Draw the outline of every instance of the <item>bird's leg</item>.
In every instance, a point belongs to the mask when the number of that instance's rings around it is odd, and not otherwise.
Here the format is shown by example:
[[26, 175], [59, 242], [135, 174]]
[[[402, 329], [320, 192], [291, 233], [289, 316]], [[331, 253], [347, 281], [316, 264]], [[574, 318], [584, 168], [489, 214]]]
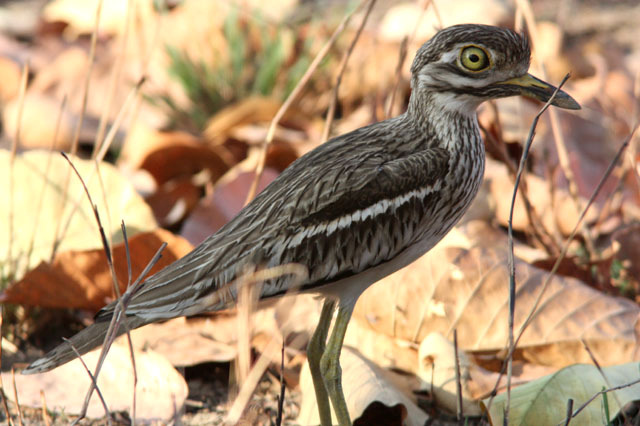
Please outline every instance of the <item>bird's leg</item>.
[[336, 302], [334, 300], [326, 299], [323, 305], [318, 325], [309, 342], [307, 349], [307, 354], [308, 362], [314, 386], [317, 404], [319, 412], [320, 420], [322, 426], [331, 426], [331, 408], [327, 392], [321, 371], [320, 364], [325, 348], [330, 325]]
[[338, 311], [332, 332], [323, 355], [320, 362], [320, 367], [329, 396], [337, 419], [340, 426], [350, 426], [351, 422], [342, 388], [340, 360], [340, 355], [347, 327], [353, 310], [353, 305], [347, 306], [339, 306]]

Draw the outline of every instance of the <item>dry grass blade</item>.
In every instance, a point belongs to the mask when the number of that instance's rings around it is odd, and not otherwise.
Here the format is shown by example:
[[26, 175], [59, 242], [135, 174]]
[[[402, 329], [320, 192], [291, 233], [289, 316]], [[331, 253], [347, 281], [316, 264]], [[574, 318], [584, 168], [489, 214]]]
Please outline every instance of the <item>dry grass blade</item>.
[[4, 410], [7, 421], [7, 423], [9, 426], [13, 425], [13, 421], [9, 410], [8, 401], [7, 395], [6, 395], [3, 384], [1, 383], [0, 384], [0, 398], [2, 399], [3, 405]]
[[95, 60], [95, 56], [97, 44], [98, 32], [102, 9], [103, 0], [99, 0], [96, 6], [95, 20], [94, 27], [91, 38], [87, 69], [82, 88], [82, 100], [80, 114], [74, 133], [72, 140], [71, 153], [74, 157], [77, 153], [81, 129], [85, 114], [86, 114], [91, 76]]
[[321, 138], [322, 143], [328, 140], [334, 118], [336, 106], [338, 102], [338, 95], [343, 75], [346, 69], [348, 61], [358, 41], [366, 23], [377, 0], [370, 0], [365, 13], [356, 33], [348, 49], [343, 56], [341, 61], [336, 79], [330, 104]]
[[460, 366], [460, 361], [459, 357], [458, 348], [457, 329], [453, 329], [454, 356], [455, 354], [455, 369], [456, 391], [456, 406], [458, 426], [463, 426], [464, 424], [463, 402], [462, 395], [462, 388]]
[[97, 132], [94, 140], [93, 155], [94, 157], [101, 147], [107, 124], [107, 121], [112, 109], [114, 99], [117, 85], [119, 83], [126, 57], [126, 51], [129, 35], [130, 24], [132, 13], [132, 0], [127, 0], [127, 6], [124, 21], [124, 30], [120, 42], [119, 54], [116, 59], [110, 78], [109, 85], [107, 92], [107, 96], [101, 116]]
[[43, 390], [40, 391], [42, 410], [42, 419], [45, 426], [50, 426], [51, 422], [51, 420], [49, 416], [46, 401], [45, 394]]
[[393, 107], [395, 100], [396, 95], [400, 84], [402, 71], [408, 52], [408, 38], [406, 35], [402, 40], [400, 46], [400, 50], [398, 58], [398, 62], [396, 66], [394, 84], [392, 88], [385, 113], [385, 119], [391, 118], [393, 111]]
[[351, 12], [346, 15], [331, 36], [311, 63], [300, 80], [277, 112], [271, 122], [266, 136], [261, 148], [261, 152], [259, 158], [259, 162], [256, 168], [254, 179], [249, 190], [245, 203], [246, 206], [254, 197], [257, 189], [258, 182], [259, 182], [264, 170], [268, 148], [273, 139], [278, 124], [288, 109], [299, 94], [321, 62], [335, 42], [338, 37], [346, 27], [354, 13], [362, 7], [364, 0], [362, 1], [359, 6]]
[[11, 371], [11, 373], [13, 388], [14, 397], [17, 411], [18, 413], [18, 418], [20, 426], [24, 425], [24, 420], [22, 410], [19, 401], [17, 388], [15, 378], [15, 370], [12, 366]]
[[[277, 356], [279, 343], [276, 338], [272, 338], [261, 355], [255, 363], [241, 387], [225, 419], [224, 424], [230, 424], [235, 425], [240, 421], [242, 414], [262, 376], [271, 362]], [[297, 264], [286, 264], [280, 266], [259, 270], [246, 275], [242, 279], [249, 285], [258, 283], [285, 275], [293, 275], [295, 280], [292, 284], [290, 289], [287, 293], [294, 291], [305, 278], [308, 272], [305, 266]], [[286, 298], [282, 298], [278, 303], [286, 303]]]
[[[509, 319], [508, 323], [509, 331], [509, 348], [515, 347], [513, 328], [514, 328], [515, 307], [516, 295], [514, 246], [513, 237], [513, 217], [517, 193], [521, 179], [533, 140], [538, 122], [543, 113], [548, 109], [559, 91], [564, 84], [569, 78], [569, 74], [567, 74], [546, 103], [536, 115], [532, 123], [528, 137], [524, 147], [514, 185], [509, 215], [508, 226], [508, 240], [509, 248], [508, 252], [509, 284]], [[507, 400], [504, 421], [508, 423], [511, 387], [512, 367], [512, 352], [510, 349], [507, 361]]]
[[16, 131], [11, 146], [10, 162], [9, 167], [9, 191], [8, 210], [9, 234], [6, 263], [8, 268], [6, 275], [11, 280], [16, 271], [17, 260], [13, 259], [14, 218], [14, 169], [15, 159], [20, 141], [20, 133], [22, 117], [24, 106], [24, 101], [28, 79], [29, 65], [27, 61], [22, 70], [19, 90], [18, 105], [18, 112], [16, 120]]
[[[71, 348], [78, 358], [90, 379], [93, 387], [96, 391], [105, 411], [105, 415], [108, 423], [110, 426], [112, 423], [111, 415], [106, 402], [97, 384], [97, 378], [91, 372], [81, 355], [77, 350], [75, 346], [69, 339], [63, 337], [63, 340], [69, 344]], [[76, 424], [85, 417], [82, 413], [72, 424]]]

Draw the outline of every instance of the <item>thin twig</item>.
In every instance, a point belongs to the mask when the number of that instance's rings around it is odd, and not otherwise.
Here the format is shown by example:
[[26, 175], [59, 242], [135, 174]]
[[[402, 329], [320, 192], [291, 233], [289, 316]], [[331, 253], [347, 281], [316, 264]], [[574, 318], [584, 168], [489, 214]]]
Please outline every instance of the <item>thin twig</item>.
[[456, 408], [458, 425], [463, 426], [464, 424], [463, 404], [462, 391], [461, 375], [460, 366], [460, 361], [459, 357], [458, 348], [457, 329], [454, 329], [453, 332], [454, 354], [455, 360], [455, 368], [456, 390], [457, 404]]
[[[581, 338], [580, 340], [584, 348], [603, 379], [605, 383], [608, 387], [611, 387], [611, 384], [600, 364], [594, 354], [591, 350], [584, 338]], [[618, 406], [622, 407], [623, 405], [615, 392], [613, 396]], [[622, 410], [621, 412], [622, 416], [627, 420], [627, 415]], [[623, 424], [627, 424], [626, 422]]]
[[[566, 145], [564, 136], [560, 128], [558, 114], [557, 110], [551, 110], [549, 114], [552, 132], [560, 165], [567, 180], [569, 192], [577, 211], [582, 211], [582, 202], [579, 196], [579, 192], [575, 176], [572, 170]], [[534, 41], [535, 42], [539, 40], [536, 22], [534, 16], [532, 6], [529, 0], [516, 0], [517, 8], [521, 10], [525, 22]], [[589, 228], [584, 223], [582, 230], [586, 248], [591, 258], [596, 254], [595, 247]], [[540, 55], [535, 55], [535, 59], [540, 69], [542, 79], [547, 80], [546, 70], [544, 62]]]
[[284, 378], [284, 373], [285, 365], [284, 361], [285, 357], [285, 341], [284, 336], [282, 340], [281, 353], [281, 360], [279, 380], [280, 382], [280, 393], [278, 399], [278, 408], [276, 420], [276, 426], [281, 426], [283, 417], [284, 404], [286, 389]]
[[[555, 98], [558, 92], [564, 84], [569, 79], [569, 74], [567, 74], [546, 103], [536, 115], [532, 123], [523, 151], [514, 183], [514, 188], [511, 201], [508, 224], [508, 243], [509, 247], [508, 254], [509, 284], [509, 318], [508, 322], [509, 332], [509, 348], [513, 348], [515, 344], [513, 331], [514, 327], [515, 308], [516, 298], [515, 267], [513, 233], [513, 216], [516, 198], [521, 179], [533, 140], [538, 122], [543, 113], [548, 109]], [[512, 355], [507, 358], [507, 393], [505, 411], [505, 418], [508, 423], [511, 389], [512, 367]]]
[[[560, 250], [560, 244], [544, 226], [543, 221], [533, 207], [529, 195], [527, 180], [528, 175], [525, 170], [521, 177], [520, 190], [528, 221], [531, 226], [531, 233], [534, 239], [539, 242], [547, 253], [555, 256]], [[502, 126], [500, 121], [498, 109], [494, 101], [488, 103], [494, 117], [493, 121], [500, 139], [496, 139], [490, 130], [481, 125], [480, 126], [484, 133], [486, 142], [495, 148], [512, 178], [514, 180], [518, 169], [507, 151], [503, 136]]]
[[24, 425], [24, 420], [22, 410], [19, 401], [17, 387], [15, 379], [15, 370], [12, 366], [11, 371], [13, 390], [16, 407], [18, 414], [19, 425], [22, 426]]
[[[4, 410], [8, 425], [12, 426], [14, 423], [9, 410], [8, 401], [7, 395], [6, 395], [3, 384], [0, 383], [0, 398], [2, 399], [3, 405]], [[0, 381], [1, 383], [1, 375], [0, 377]]]
[[[636, 125], [620, 147], [614, 158], [610, 163], [581, 213], [571, 233], [563, 245], [562, 250], [553, 266], [547, 275], [545, 280], [542, 285], [537, 297], [524, 322], [519, 330], [513, 346], [510, 346], [506, 358], [510, 359], [513, 355], [517, 346], [525, 331], [533, 320], [533, 318], [552, 279], [555, 275], [562, 261], [565, 257], [572, 241], [577, 233], [581, 223], [595, 199], [599, 194], [606, 181], [632, 139], [639, 125]], [[490, 409], [491, 404], [497, 392], [500, 380], [505, 371], [507, 363], [503, 363], [498, 379], [491, 393], [491, 397], [486, 409]]]
[[[156, 254], [143, 271], [133, 285], [129, 285], [125, 294], [118, 298], [112, 319], [106, 334], [102, 350], [95, 371], [95, 376], [97, 377], [111, 345], [117, 336], [121, 325], [124, 326], [127, 334], [129, 333], [127, 325], [123, 320], [127, 305], [137, 286], [144, 278], [159, 259], [161, 251], [167, 246], [164, 242]], [[61, 153], [78, 177], [88, 199], [93, 209], [94, 214], [99, 230], [107, 262], [110, 268], [115, 287], [119, 296], [119, 290], [111, 253], [107, 239], [103, 229], [98, 210], [93, 201], [87, 186], [73, 163], [65, 153]], [[93, 381], [85, 398], [84, 404], [78, 419], [85, 418], [91, 396], [95, 387]], [[129, 335], [129, 346], [131, 355], [133, 360], [134, 374], [137, 376], [132, 344]], [[137, 381], [137, 377], [134, 377], [134, 403], [135, 401], [135, 388]], [[123, 232], [126, 240], [126, 228]], [[128, 241], [125, 246], [128, 248]], [[130, 260], [128, 262], [130, 268]]]
[[[96, 391], [105, 411], [106, 418], [109, 425], [113, 424], [112, 423], [111, 415], [106, 402], [98, 386], [97, 381], [97, 376], [91, 373], [82, 356], [74, 345], [71, 340], [63, 337], [63, 340], [69, 344], [72, 350], [80, 361], [82, 365], [90, 379], [93, 387]], [[76, 424], [85, 417], [81, 414], [72, 424]]]
[[[393, 112], [393, 108], [395, 101], [396, 94], [400, 84], [402, 71], [408, 52], [408, 45], [414, 41], [418, 30], [421, 27], [423, 19], [427, 9], [434, 2], [431, 0], [425, 0], [413, 30], [410, 35], [404, 37], [400, 45], [400, 49], [397, 66], [395, 72], [395, 82], [391, 92], [389, 101], [385, 113], [385, 120], [391, 117]], [[442, 22], [434, 3], [434, 13], [439, 23], [442, 27]]]
[[637, 379], [628, 383], [604, 389], [596, 393], [583, 404], [574, 412], [573, 411], [570, 417], [575, 417], [598, 397], [607, 393], [619, 390], [636, 385], [636, 384], [640, 384], [640, 379]]
[[567, 416], [564, 426], [569, 426], [571, 420], [571, 416], [573, 411], [574, 400], [570, 398], [569, 398], [567, 402]]
[[[136, 421], [137, 393], [137, 387], [138, 381], [137, 370], [133, 345], [129, 329], [127, 327], [126, 334], [133, 371], [133, 385], [132, 408], [132, 425], [135, 425]], [[123, 237], [125, 249], [127, 266], [127, 289], [132, 285], [132, 265], [129, 245], [125, 222], [124, 219], [121, 223], [121, 230]], [[124, 310], [124, 307], [120, 308]]]
[[342, 57], [332, 95], [326, 119], [321, 138], [321, 141], [324, 142], [328, 140], [330, 134], [333, 121], [338, 100], [339, 89], [342, 81], [342, 78], [346, 69], [348, 61], [354, 49], [367, 22], [376, 0], [369, 0], [369, 3], [359, 27], [358, 28], [349, 47]]
[[393, 107], [395, 102], [395, 98], [402, 78], [402, 71], [408, 52], [408, 36], [404, 36], [401, 42], [399, 54], [395, 72], [394, 85], [393, 85], [389, 99], [385, 113], [385, 119], [390, 118], [393, 112]]
[[336, 29], [330, 38], [325, 44], [309, 66], [305, 73], [277, 112], [270, 124], [264, 141], [261, 147], [261, 151], [258, 164], [255, 171], [255, 175], [246, 199], [245, 205], [249, 203], [254, 197], [257, 189], [258, 182], [259, 182], [264, 170], [268, 148], [273, 139], [278, 124], [290, 106], [300, 93], [314, 72], [335, 42], [338, 37], [346, 27], [354, 13], [363, 5], [365, 0], [362, 0], [361, 4], [351, 12], [346, 15]]

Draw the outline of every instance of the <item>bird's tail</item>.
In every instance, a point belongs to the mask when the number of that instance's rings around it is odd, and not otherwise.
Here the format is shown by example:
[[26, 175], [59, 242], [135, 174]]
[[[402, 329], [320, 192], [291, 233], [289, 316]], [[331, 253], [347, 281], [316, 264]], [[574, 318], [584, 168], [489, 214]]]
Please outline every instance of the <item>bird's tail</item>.
[[[51, 370], [76, 358], [77, 356], [71, 345], [82, 355], [103, 344], [110, 322], [108, 318], [106, 320], [98, 321], [86, 328], [52, 350], [43, 357], [30, 364], [26, 369], [22, 370], [22, 374], [32, 374], [45, 372]], [[136, 316], [130, 316], [125, 318], [117, 334], [120, 335], [125, 333], [127, 329], [131, 330], [146, 324], [148, 321], [142, 319]]]

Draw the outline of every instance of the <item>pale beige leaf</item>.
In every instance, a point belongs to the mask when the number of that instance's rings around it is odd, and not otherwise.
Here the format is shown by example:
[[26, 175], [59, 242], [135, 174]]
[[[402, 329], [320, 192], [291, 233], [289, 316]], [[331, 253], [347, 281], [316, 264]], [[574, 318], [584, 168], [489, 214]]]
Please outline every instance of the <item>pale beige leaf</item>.
[[[424, 382], [422, 388], [432, 391], [433, 395], [439, 406], [447, 409], [454, 414], [457, 408], [457, 398], [456, 361], [454, 345], [439, 333], [431, 333], [421, 342], [418, 352], [419, 362], [418, 375]], [[471, 371], [475, 366], [465, 353], [458, 350], [458, 360], [460, 372], [460, 381], [462, 396], [463, 412], [467, 415], [481, 415], [480, 407], [474, 400], [468, 385], [472, 379]]]
[[[135, 351], [137, 377], [136, 408], [137, 421], [169, 421], [183, 405], [189, 390], [184, 379], [163, 356], [151, 351]], [[24, 406], [40, 407], [42, 403], [40, 391], [44, 392], [48, 409], [73, 414], [79, 413], [91, 380], [78, 359], [46, 373], [30, 375], [15, 375], [20, 404]], [[122, 340], [112, 346], [98, 378], [98, 385], [110, 410], [131, 412], [134, 377], [130, 354], [126, 342]], [[106, 415], [98, 397], [94, 391], [87, 413], [89, 417], [101, 417]], [[89, 368], [93, 370], [98, 360], [99, 350], [95, 350], [82, 357]], [[11, 383], [11, 373], [2, 372], [2, 379], [5, 384]]]
[[[386, 377], [386, 372], [368, 360], [355, 349], [348, 347], [343, 347], [340, 362], [342, 369], [342, 378], [343, 390], [353, 422], [363, 416], [377, 416], [378, 420], [383, 416], [395, 416], [394, 420], [384, 424], [398, 424], [401, 418], [404, 418], [403, 425], [424, 425], [428, 417], [413, 401], [398, 389], [393, 386]], [[302, 394], [302, 399], [299, 416], [297, 422], [304, 425], [319, 424], [315, 395], [308, 364], [305, 363], [302, 370], [300, 383]], [[333, 422], [337, 424], [335, 417]]]
[[[572, 365], [552, 374], [513, 389], [511, 395], [509, 424], [543, 424], [547, 425], [564, 424], [566, 417], [568, 398], [574, 399], [573, 413], [593, 396], [604, 389], [625, 385], [640, 380], [639, 364], [634, 362], [621, 365], [603, 368], [602, 373], [594, 365]], [[571, 420], [571, 424], [582, 425], [601, 425], [614, 418], [622, 406], [629, 402], [640, 399], [640, 384], [635, 384], [606, 394], [611, 419], [604, 418], [603, 405], [604, 401], [602, 394], [596, 398]], [[502, 424], [507, 395], [503, 393], [495, 397], [491, 403], [489, 397], [482, 402], [488, 410], [492, 424], [497, 425]]]
[[[77, 202], [78, 207], [58, 248], [58, 252], [70, 250], [85, 250], [103, 248], [95, 217], [77, 176], [73, 174], [68, 163], [60, 154], [41, 151], [29, 151], [17, 156], [13, 168], [13, 180], [9, 179], [10, 169], [10, 155], [8, 151], [0, 151], [0, 199], [5, 200], [4, 208], [0, 209], [0, 259], [6, 261], [18, 259], [19, 268], [22, 272], [50, 259], [59, 223], [60, 229], [64, 228]], [[89, 160], [73, 159], [74, 164], [87, 185], [98, 208], [103, 227], [107, 236], [111, 235], [115, 244], [122, 241], [120, 226], [122, 220], [126, 224], [129, 237], [141, 232], [153, 230], [157, 227], [151, 210], [126, 179], [111, 164], [103, 163], [99, 167], [101, 178], [107, 193], [104, 198], [98, 177], [94, 170], [95, 163]], [[67, 198], [64, 190], [68, 179], [69, 189]], [[27, 259], [33, 237], [33, 250]], [[9, 254], [9, 243], [12, 239], [12, 246]], [[9, 187], [13, 181], [13, 192]], [[103, 201], [106, 197], [107, 210]], [[47, 168], [48, 160], [52, 164]]]

